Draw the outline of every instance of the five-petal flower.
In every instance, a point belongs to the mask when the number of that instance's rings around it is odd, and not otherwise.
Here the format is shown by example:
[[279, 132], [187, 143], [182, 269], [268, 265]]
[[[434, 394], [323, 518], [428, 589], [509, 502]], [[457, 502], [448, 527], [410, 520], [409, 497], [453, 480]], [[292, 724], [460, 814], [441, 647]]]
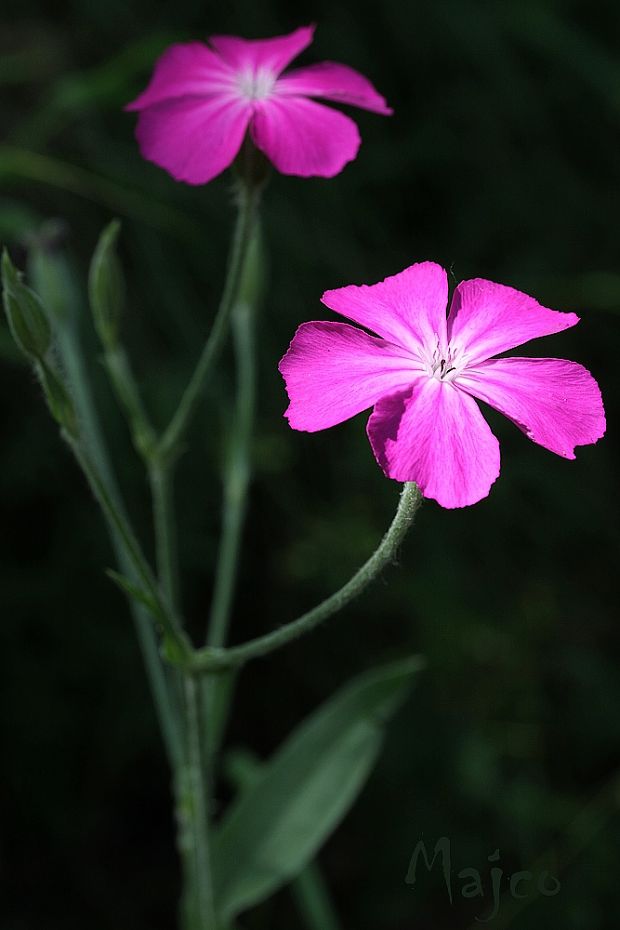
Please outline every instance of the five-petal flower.
[[356, 124], [348, 117], [309, 98], [320, 97], [386, 115], [392, 113], [385, 100], [365, 77], [347, 66], [327, 61], [282, 74], [287, 65], [312, 42], [314, 27], [309, 25], [284, 36], [252, 41], [230, 36], [212, 36], [208, 45], [197, 41], [173, 45], [159, 58], [147, 89], [125, 108], [139, 111], [136, 134], [143, 156], [168, 171], [175, 179], [192, 184], [205, 184], [226, 169], [236, 157], [248, 129], [255, 145], [266, 155], [280, 172], [291, 175], [333, 177], [356, 155], [361, 141]]
[[507, 416], [535, 442], [565, 458], [574, 458], [574, 447], [595, 442], [605, 433], [605, 418], [600, 391], [592, 375], [578, 363], [552, 358], [493, 358], [529, 340], [571, 328], [580, 320], [575, 314], [553, 311], [513, 288], [480, 279], [464, 281], [456, 288], [447, 319], [448, 284], [445, 270], [433, 262], [421, 262], [373, 286], [350, 286], [325, 292], [321, 300], [329, 308], [378, 335], [374, 336], [351, 325], [335, 322], [311, 322], [300, 325], [280, 366], [290, 400], [286, 415], [292, 428], [311, 432], [331, 427], [374, 405], [366, 430], [375, 456], [388, 478], [418, 483], [424, 495], [449, 508], [470, 505], [487, 496], [500, 470], [499, 445], [474, 398], [484, 401]]

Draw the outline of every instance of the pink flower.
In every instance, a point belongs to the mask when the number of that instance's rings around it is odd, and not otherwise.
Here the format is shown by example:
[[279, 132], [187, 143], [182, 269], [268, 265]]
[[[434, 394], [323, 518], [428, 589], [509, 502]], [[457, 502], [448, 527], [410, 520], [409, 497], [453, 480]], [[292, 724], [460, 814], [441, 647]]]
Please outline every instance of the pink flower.
[[484, 401], [508, 417], [536, 443], [566, 458], [574, 459], [574, 446], [593, 443], [605, 433], [605, 418], [599, 386], [587, 370], [574, 362], [547, 358], [493, 358], [529, 340], [565, 330], [580, 321], [575, 314], [552, 311], [518, 290], [481, 279], [466, 280], [457, 286], [446, 320], [448, 286], [446, 272], [435, 263], [425, 261], [371, 286], [350, 286], [326, 292], [321, 299], [326, 306], [379, 335], [373, 336], [351, 325], [335, 322], [311, 322], [300, 325], [280, 366], [291, 402], [285, 414], [292, 428], [312, 432], [333, 426], [374, 405], [366, 430], [375, 456], [387, 476], [401, 482], [416, 481], [424, 495], [449, 508], [471, 505], [487, 495], [500, 470], [499, 445], [473, 398]]
[[236, 157], [248, 129], [255, 145], [262, 150], [280, 172], [293, 175], [333, 177], [356, 156], [361, 141], [357, 127], [350, 118], [308, 98], [320, 97], [387, 115], [393, 112], [367, 79], [346, 65], [324, 62], [281, 74], [288, 64], [313, 41], [314, 26], [303, 27], [286, 36], [250, 41], [230, 36], [212, 36], [208, 46], [198, 41], [171, 46], [158, 60], [149, 86], [125, 109], [140, 111], [136, 134], [143, 157], [166, 169], [175, 179], [192, 184], [204, 184], [225, 170]]

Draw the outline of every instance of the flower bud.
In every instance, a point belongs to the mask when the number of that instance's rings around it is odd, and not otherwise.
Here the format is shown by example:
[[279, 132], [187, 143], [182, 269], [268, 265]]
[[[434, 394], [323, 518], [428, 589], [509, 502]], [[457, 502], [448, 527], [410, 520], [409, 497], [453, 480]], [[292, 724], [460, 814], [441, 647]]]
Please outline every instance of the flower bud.
[[7, 251], [5, 249], [2, 259], [3, 303], [13, 338], [22, 352], [30, 358], [36, 360], [44, 358], [51, 344], [51, 331], [46, 312], [38, 296], [22, 282], [22, 277], [12, 263]]
[[120, 228], [120, 222], [114, 219], [103, 231], [94, 252], [90, 267], [88, 285], [90, 302], [95, 328], [104, 348], [110, 350], [115, 348], [118, 342], [119, 322], [124, 303], [124, 295], [125, 291], [123, 274], [116, 250], [116, 244]]

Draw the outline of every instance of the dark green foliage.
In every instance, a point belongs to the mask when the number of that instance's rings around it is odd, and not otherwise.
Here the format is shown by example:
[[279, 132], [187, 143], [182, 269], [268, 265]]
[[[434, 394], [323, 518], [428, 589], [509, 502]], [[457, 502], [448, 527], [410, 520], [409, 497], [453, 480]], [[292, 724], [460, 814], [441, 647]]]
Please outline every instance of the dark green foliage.
[[[620, 297], [618, 6], [563, 0], [435, 0], [300, 4], [240, 2], [219, 6], [180, 0], [175, 3], [8, 0], [0, 40], [3, 142], [0, 146], [0, 235], [20, 268], [41, 222], [61, 218], [65, 233], [47, 238], [45, 247], [67, 253], [81, 286], [81, 323], [101, 412], [141, 537], [148, 539], [150, 520], [144, 475], [100, 365], [86, 297], [87, 266], [101, 230], [116, 215], [124, 225], [119, 250], [128, 288], [122, 333], [155, 424], [167, 422], [217, 307], [233, 210], [230, 177], [196, 190], [179, 184], [140, 158], [124, 104], [143, 87], [155, 57], [169, 42], [223, 32], [267, 37], [316, 20], [318, 37], [303, 61], [341, 60], [369, 75], [396, 110], [391, 120], [356, 111], [364, 142], [357, 160], [331, 181], [273, 177], [265, 193], [263, 240], [271, 272], [259, 321], [260, 391], [254, 481], [233, 636], [238, 642], [290, 619], [340, 585], [374, 548], [396, 507], [398, 487], [381, 476], [367, 445], [364, 416], [322, 435], [291, 433], [281, 415], [287, 401], [275, 366], [300, 321], [330, 316], [318, 299], [325, 288], [377, 280], [420, 258], [441, 261], [458, 279], [479, 275], [524, 289], [549, 306], [580, 313], [579, 327], [526, 348], [532, 354], [573, 358], [591, 369], [601, 384], [611, 424], [608, 437], [569, 463], [535, 446], [504, 419], [488, 414], [502, 444], [502, 474], [486, 502], [459, 512], [425, 504], [396, 567], [359, 602], [310, 638], [244, 670], [228, 740], [266, 758], [298, 721], [362, 667], [415, 652], [426, 653], [429, 665], [389, 731], [383, 756], [356, 808], [328, 844], [320, 859], [345, 927], [357, 930], [472, 927], [481, 903], [456, 897], [452, 907], [437, 875], [423, 875], [414, 890], [403, 882], [417, 840], [451, 836], [456, 869], [473, 866], [488, 876], [488, 857], [498, 846], [506, 873], [545, 866], [564, 883], [558, 897], [533, 899], [512, 917], [507, 902], [494, 926], [522, 930], [616, 928], [618, 921], [620, 717], [620, 653], [616, 585], [618, 557], [617, 424]], [[0, 659], [2, 746], [2, 928], [170, 930], [179, 884], [166, 768], [124, 598], [103, 574], [113, 559], [94, 503], [46, 411], [38, 385], [0, 331], [3, 454]], [[178, 479], [186, 610], [201, 635], [207, 615], [219, 519], [219, 478], [232, 402], [229, 357], [225, 357], [196, 423]], [[244, 930], [289, 930], [300, 922], [287, 890], [242, 919]], [[221, 811], [230, 797], [225, 783], [216, 790]]]

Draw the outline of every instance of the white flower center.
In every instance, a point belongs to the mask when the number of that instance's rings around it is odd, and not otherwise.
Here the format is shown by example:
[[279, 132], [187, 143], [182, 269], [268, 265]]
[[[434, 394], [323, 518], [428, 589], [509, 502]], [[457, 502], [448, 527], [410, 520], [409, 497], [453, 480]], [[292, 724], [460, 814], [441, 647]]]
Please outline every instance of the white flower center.
[[426, 362], [427, 374], [431, 377], [444, 382], [451, 382], [462, 372], [466, 365], [466, 361], [460, 349], [448, 346], [447, 348], [439, 346], [438, 338], [436, 344], [432, 352], [427, 352]]
[[247, 70], [239, 74], [238, 79], [238, 83], [242, 94], [249, 100], [259, 100], [268, 97], [273, 89], [277, 77], [268, 69], [263, 68], [256, 71], [251, 70]]

